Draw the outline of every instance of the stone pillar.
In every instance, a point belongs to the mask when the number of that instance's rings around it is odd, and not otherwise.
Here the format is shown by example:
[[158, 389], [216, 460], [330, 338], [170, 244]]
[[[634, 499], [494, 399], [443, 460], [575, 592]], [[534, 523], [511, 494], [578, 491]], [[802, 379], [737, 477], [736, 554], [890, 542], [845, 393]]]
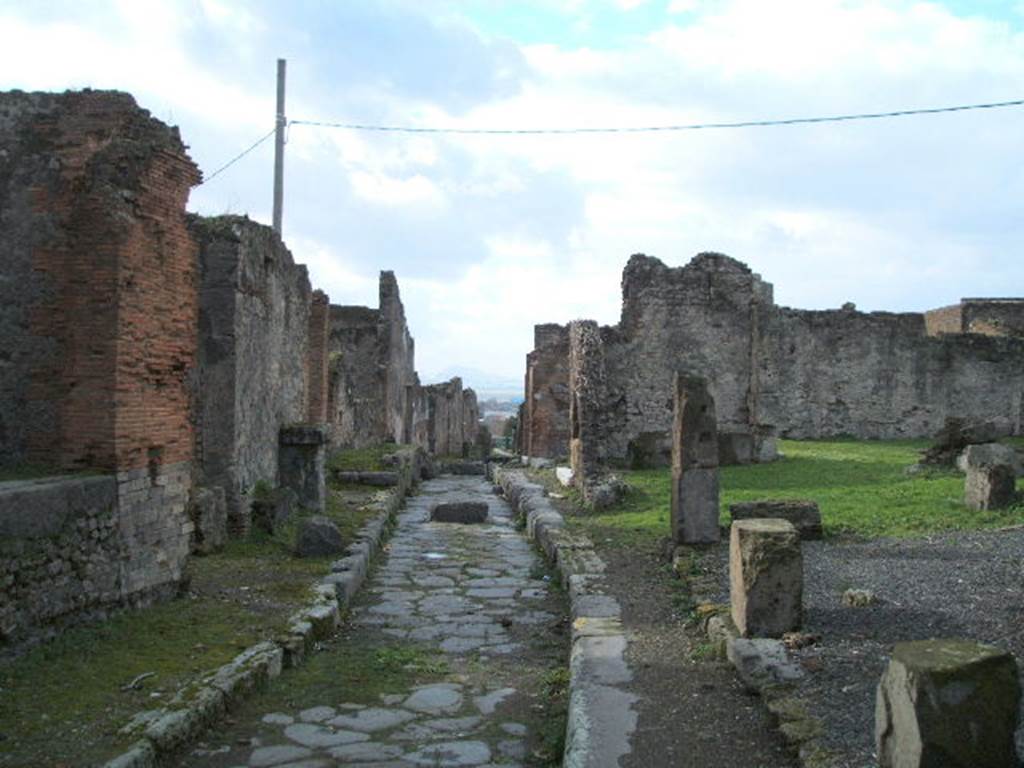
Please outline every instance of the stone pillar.
[[1012, 505], [1016, 498], [1016, 455], [1011, 447], [995, 443], [969, 446], [965, 452], [964, 459], [966, 466], [965, 505], [974, 511], [1003, 508]]
[[1014, 737], [1017, 724], [1020, 689], [1016, 662], [1010, 654], [994, 647], [963, 640], [927, 640], [896, 644], [888, 667], [881, 678], [876, 695], [876, 747], [880, 768], [925, 768], [933, 765], [948, 768], [1014, 768], [1018, 765]]
[[732, 522], [730, 542], [730, 585], [732, 618], [742, 636], [780, 637], [783, 633], [799, 629], [802, 619], [802, 559], [799, 533], [790, 522], [780, 519], [752, 519]]
[[719, 540], [719, 495], [717, 431], [714, 399], [708, 391], [706, 379], [677, 373], [674, 379], [674, 416], [673, 433], [671, 523], [673, 540], [679, 544], [712, 543]]
[[301, 425], [281, 428], [279, 440], [279, 485], [283, 488], [289, 488], [297, 494], [299, 507], [321, 513], [325, 510], [326, 502], [325, 455], [326, 431], [322, 426]]

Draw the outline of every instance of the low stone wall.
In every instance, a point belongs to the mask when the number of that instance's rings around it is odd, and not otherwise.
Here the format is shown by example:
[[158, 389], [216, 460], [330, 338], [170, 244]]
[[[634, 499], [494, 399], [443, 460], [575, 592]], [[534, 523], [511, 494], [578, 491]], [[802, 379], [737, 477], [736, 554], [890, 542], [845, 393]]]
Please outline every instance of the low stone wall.
[[616, 599], [609, 594], [604, 581], [605, 563], [599, 558], [587, 537], [566, 531], [564, 520], [551, 503], [543, 487], [529, 481], [521, 471], [489, 464], [494, 482], [501, 487], [513, 510], [525, 518], [527, 535], [536, 541], [561, 574], [563, 586], [570, 596], [572, 623], [572, 647], [570, 659], [569, 709], [563, 765], [567, 768], [611, 768], [619, 765], [619, 759], [629, 752], [629, 740], [636, 726], [637, 715], [632, 708], [637, 698], [623, 688], [632, 678], [624, 657], [627, 641], [621, 622], [621, 609]]
[[98, 476], [66, 476], [0, 483], [0, 645], [14, 647], [55, 634], [69, 624], [104, 616], [111, 611], [128, 604], [139, 604], [175, 591], [181, 576], [181, 568], [188, 551], [191, 524], [185, 511], [186, 477], [164, 467], [152, 477], [145, 470]]

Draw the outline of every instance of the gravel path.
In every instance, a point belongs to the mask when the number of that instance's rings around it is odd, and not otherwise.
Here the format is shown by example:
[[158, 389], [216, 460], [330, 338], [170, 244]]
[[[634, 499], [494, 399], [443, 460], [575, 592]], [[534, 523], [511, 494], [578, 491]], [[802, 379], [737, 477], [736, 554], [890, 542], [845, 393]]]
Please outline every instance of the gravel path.
[[[807, 672], [799, 691], [811, 704], [811, 711], [825, 720], [826, 746], [837, 754], [840, 768], [866, 768], [876, 766], [873, 746], [875, 689], [895, 642], [932, 638], [968, 638], [1005, 648], [1024, 662], [1024, 529], [987, 532], [956, 533], [906, 540], [804, 542], [804, 631], [821, 635], [820, 643], [795, 653]], [[870, 589], [879, 601], [870, 607], [854, 608], [841, 605], [841, 594], [848, 588]], [[728, 601], [727, 546], [718, 548], [721, 601]], [[1024, 755], [1024, 727], [1017, 731], [1018, 751]]]
[[[551, 591], [539, 556], [510, 522], [511, 510], [481, 478], [461, 477], [427, 481], [401, 514], [385, 560], [370, 580], [353, 613], [350, 637], [339, 642], [339, 665], [347, 642], [394, 648], [421, 647], [442, 651], [448, 663], [436, 679], [369, 698], [359, 690], [345, 690], [340, 697], [324, 701], [317, 692], [293, 691], [291, 708], [266, 711], [257, 699], [240, 714], [237, 724], [192, 752], [182, 764], [199, 768], [270, 768], [318, 768], [341, 765], [408, 766], [515, 766], [534, 763], [539, 697], [545, 675], [565, 666], [565, 644], [544, 639], [553, 625], [562, 626], [563, 597]], [[487, 524], [467, 525], [429, 522], [430, 508], [442, 501], [484, 501], [489, 507]], [[287, 674], [277, 684], [288, 686]]]

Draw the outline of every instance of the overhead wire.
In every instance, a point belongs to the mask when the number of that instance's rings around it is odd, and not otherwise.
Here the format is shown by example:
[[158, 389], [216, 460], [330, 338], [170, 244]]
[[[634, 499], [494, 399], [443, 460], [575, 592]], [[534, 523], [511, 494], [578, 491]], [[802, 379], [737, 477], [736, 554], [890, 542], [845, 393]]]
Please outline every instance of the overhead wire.
[[1011, 107], [1024, 105], [1024, 99], [1008, 101], [866, 113], [859, 113], [828, 116], [749, 120], [745, 121], [615, 127], [523, 128], [485, 128], [425, 127], [335, 122], [316, 120], [291, 120], [289, 124], [377, 132], [482, 135], [526, 135], [671, 132], [710, 129], [725, 129], [776, 126], [866, 120]]
[[[285, 129], [295, 125], [370, 132], [420, 134], [499, 135], [633, 134], [638, 133], [675, 132], [716, 129], [732, 129], [872, 120], [922, 115], [928, 115], [1024, 106], [1024, 99], [962, 105], [825, 116], [681, 124], [614, 127], [524, 128], [471, 128], [387, 125], [297, 119], [285, 121]], [[201, 184], [208, 183], [258, 147], [273, 135], [277, 129], [276, 125], [270, 131], [205, 178]]]

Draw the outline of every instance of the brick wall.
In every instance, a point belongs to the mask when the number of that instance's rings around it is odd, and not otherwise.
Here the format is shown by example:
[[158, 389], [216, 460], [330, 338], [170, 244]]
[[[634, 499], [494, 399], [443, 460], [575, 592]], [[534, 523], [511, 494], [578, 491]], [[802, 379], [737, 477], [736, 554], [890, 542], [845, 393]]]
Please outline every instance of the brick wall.
[[[196, 245], [188, 233], [184, 208], [190, 189], [200, 178], [176, 131], [149, 116], [126, 93], [88, 91], [62, 94], [0, 93], [0, 249], [4, 254], [0, 294], [0, 336], [5, 339], [6, 364], [0, 367], [0, 464], [41, 463], [59, 470], [91, 469], [109, 473], [106, 495], [95, 504], [76, 505], [72, 492], [62, 524], [44, 535], [11, 533], [0, 552], [0, 573], [14, 574], [23, 599], [17, 613], [18, 634], [86, 612], [104, 611], [115, 605], [143, 603], [175, 592], [188, 551], [191, 528], [185, 509], [192, 482], [194, 443], [190, 381], [196, 361], [197, 292]], [[46, 510], [14, 506], [6, 508], [6, 527], [12, 532]], [[33, 576], [41, 562], [49, 575], [59, 574], [65, 595], [32, 596], [47, 586]], [[80, 512], [86, 531], [73, 519]]]

